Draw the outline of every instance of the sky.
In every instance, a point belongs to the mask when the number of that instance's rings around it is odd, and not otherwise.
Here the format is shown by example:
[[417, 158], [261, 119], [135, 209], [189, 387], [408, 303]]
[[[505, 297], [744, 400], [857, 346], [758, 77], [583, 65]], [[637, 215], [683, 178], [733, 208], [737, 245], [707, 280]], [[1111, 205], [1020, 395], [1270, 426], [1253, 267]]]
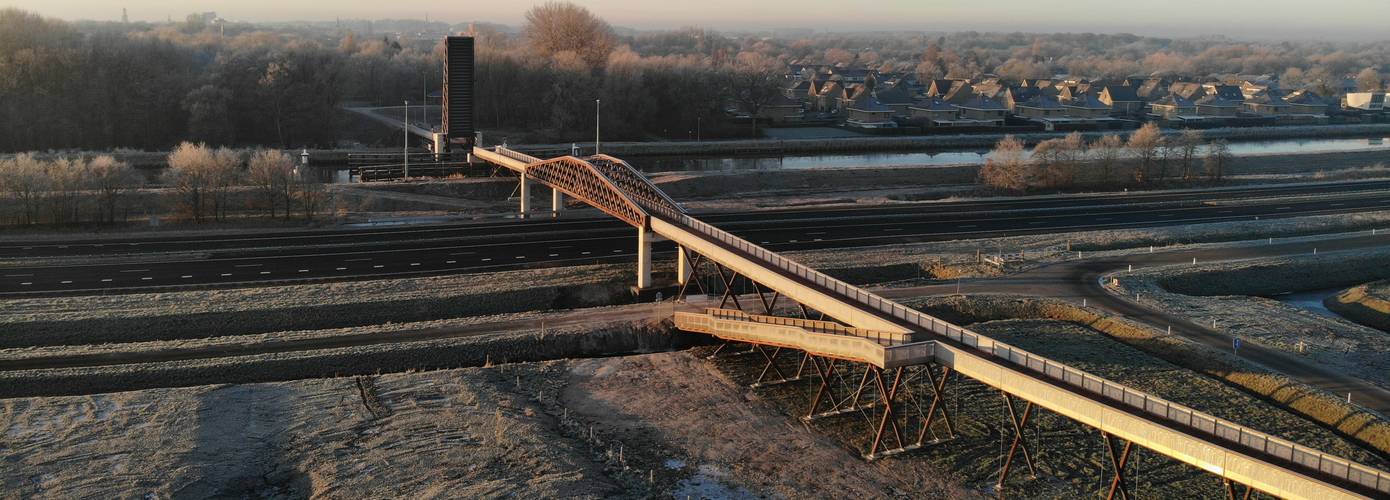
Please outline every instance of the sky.
[[[986, 2], [926, 0], [662, 0], [575, 0], [615, 26], [638, 29], [666, 29], [693, 26], [730, 31], [757, 31], [779, 29], [812, 29], [818, 31], [938, 31], [1119, 32], [1163, 36], [1224, 35], [1239, 38], [1267, 39], [1390, 40], [1385, 24], [1390, 20], [1390, 0], [1175, 0], [1157, 1], [1135, 0], [993, 0]], [[473, 0], [397, 2], [365, 0], [0, 0], [0, 6], [9, 5], [63, 19], [120, 20], [122, 6], [128, 9], [131, 20], [158, 21], [171, 16], [177, 20], [194, 11], [214, 11], [231, 21], [270, 21], [407, 18], [439, 20], [454, 23], [481, 21], [520, 26], [525, 11], [542, 0]]]

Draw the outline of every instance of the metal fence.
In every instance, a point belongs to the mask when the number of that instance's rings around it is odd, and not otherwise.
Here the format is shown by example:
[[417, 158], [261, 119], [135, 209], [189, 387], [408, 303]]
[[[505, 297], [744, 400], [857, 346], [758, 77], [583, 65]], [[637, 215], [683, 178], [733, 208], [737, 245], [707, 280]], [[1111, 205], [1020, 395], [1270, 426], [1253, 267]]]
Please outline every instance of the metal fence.
[[1154, 419], [1187, 429], [1216, 441], [1252, 449], [1327, 475], [1390, 494], [1390, 474], [1185, 407], [1085, 372], [975, 333], [875, 295], [760, 247], [692, 217], [682, 214], [661, 214], [707, 237], [736, 249], [786, 272], [867, 307], [955, 341], [1064, 385], [1094, 394], [1117, 405], [1128, 406]]

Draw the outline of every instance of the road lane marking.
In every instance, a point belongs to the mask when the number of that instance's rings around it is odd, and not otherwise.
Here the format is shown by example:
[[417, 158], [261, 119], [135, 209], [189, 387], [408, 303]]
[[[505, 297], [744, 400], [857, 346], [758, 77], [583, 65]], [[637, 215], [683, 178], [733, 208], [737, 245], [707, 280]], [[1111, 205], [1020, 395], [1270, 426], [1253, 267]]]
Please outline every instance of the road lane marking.
[[1337, 203], [1330, 206], [1335, 207], [1341, 207], [1347, 205], [1344, 203]]
[[583, 255], [589, 255], [592, 253], [588, 251], [585, 251], [580, 253]]
[[194, 277], [191, 275], [183, 275], [182, 274], [181, 279], [190, 279]]
[[613, 253], [617, 254], [618, 253], [623, 253], [623, 250], [619, 249], [617, 250], [613, 250], [612, 254]]
[[1289, 210], [1292, 208], [1287, 206], [1285, 207], [1277, 207], [1276, 210]]
[[34, 275], [32, 274], [7, 274], [9, 275], [5, 275], [5, 277], [31, 277]]
[[516, 256], [516, 259], [524, 259], [527, 257], [525, 256]]
[[60, 282], [62, 284], [70, 284], [73, 282], [70, 280], [65, 280]]
[[556, 257], [560, 254], [556, 254], [552, 253], [553, 254], [548, 254], [548, 257]]
[[453, 260], [449, 260], [445, 262], [447, 263], [445, 264], [454, 264], [457, 262]]
[[354, 259], [347, 259], [343, 262], [357, 262], [370, 261], [373, 259], [369, 258], [356, 258]]
[[411, 263], [410, 266], [419, 266], [422, 264], [418, 263]]
[[131, 270], [122, 270], [118, 272], [127, 273], [143, 272], [147, 272], [150, 270], [148, 269], [135, 269]]
[[21, 285], [25, 286], [29, 286], [32, 285], [32, 282], [22, 282]]
[[310, 271], [307, 269], [301, 269], [296, 272], [301, 273], [306, 273]]
[[225, 277], [229, 277], [233, 275], [230, 273], [223, 273], [219, 276]]
[[487, 262], [492, 260], [492, 258], [485, 258], [481, 259], [483, 262]]
[[268, 271], [267, 271], [262, 271], [258, 274], [264, 275], [268, 275], [272, 273]]
[[337, 267], [336, 270], [341, 271], [347, 270], [347, 268], [345, 267]]
[[142, 277], [141, 280], [144, 281], [148, 281], [154, 279], [151, 277]]
[[374, 270], [375, 269], [383, 268], [386, 266], [382, 265], [373, 265]]
[[111, 282], [114, 280], [107, 278], [109, 279], [102, 279], [101, 282]]

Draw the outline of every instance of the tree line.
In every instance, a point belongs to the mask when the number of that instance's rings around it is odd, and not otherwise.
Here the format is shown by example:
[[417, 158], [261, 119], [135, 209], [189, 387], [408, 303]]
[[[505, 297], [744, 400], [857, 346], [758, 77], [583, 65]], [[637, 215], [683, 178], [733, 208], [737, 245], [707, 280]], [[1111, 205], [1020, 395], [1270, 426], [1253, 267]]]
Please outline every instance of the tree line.
[[1082, 187], [1109, 188], [1132, 186], [1150, 186], [1179, 181], [1187, 183], [1199, 181], [1217, 182], [1223, 179], [1233, 158], [1227, 140], [1206, 141], [1201, 130], [1187, 130], [1176, 136], [1165, 136], [1155, 124], [1150, 123], [1130, 134], [1127, 139], [1117, 135], [1106, 135], [1088, 143], [1080, 133], [1073, 133], [1064, 137], [1041, 141], [1029, 151], [1022, 141], [1011, 135], [999, 140], [980, 170], [979, 181], [985, 187], [999, 191], [1018, 193], [1041, 191], [1063, 191]]
[[133, 216], [171, 214], [196, 223], [226, 220], [230, 213], [248, 209], [264, 211], [267, 216], [311, 220], [323, 213], [331, 200], [325, 186], [310, 173], [297, 170], [293, 158], [281, 150], [244, 151], [184, 142], [168, 155], [169, 167], [160, 174], [160, 189], [146, 189], [146, 177], [128, 164], [105, 154], [91, 158], [60, 158], [45, 160], [27, 152], [0, 161], [0, 217], [16, 225], [66, 225], [96, 223], [107, 225], [125, 223]]
[[[819, 34], [802, 36], [751, 33], [727, 34], [698, 28], [619, 34], [597, 15], [573, 4], [551, 2], [531, 8], [520, 31], [486, 24], [478, 29], [478, 121], [484, 128], [522, 140], [559, 141], [592, 137], [595, 100], [601, 100], [604, 136], [621, 139], [708, 137], [747, 136], [747, 131], [724, 124], [725, 107], [732, 105], [751, 115], [775, 97], [788, 63], [839, 64], [895, 73], [914, 73], [921, 78], [998, 76], [1016, 79], [1071, 74], [1098, 78], [1158, 74], [1198, 78], [1235, 73], [1281, 75], [1285, 87], [1314, 86], [1328, 95], [1352, 74], [1358, 87], [1378, 87], [1390, 61], [1390, 43], [1245, 42], [1219, 38], [1177, 39], [1118, 34], [930, 33]], [[0, 10], [0, 151], [131, 148], [164, 151], [186, 140], [220, 146], [333, 147], [349, 133], [340, 105], [398, 105], [405, 100], [419, 102], [440, 88], [444, 51], [439, 35], [413, 36], [414, 32], [460, 31], [466, 27], [436, 23], [380, 22], [403, 34], [360, 33], [330, 24], [260, 25], [232, 22], [214, 26], [200, 15], [175, 23], [63, 22], [13, 8]]]

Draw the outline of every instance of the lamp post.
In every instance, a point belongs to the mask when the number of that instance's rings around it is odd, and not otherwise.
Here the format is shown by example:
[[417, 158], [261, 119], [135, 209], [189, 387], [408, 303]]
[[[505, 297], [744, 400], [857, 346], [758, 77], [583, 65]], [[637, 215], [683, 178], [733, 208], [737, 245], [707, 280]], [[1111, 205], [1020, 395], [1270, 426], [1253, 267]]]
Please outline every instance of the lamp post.
[[409, 102], [407, 99], [404, 103], [405, 117], [403, 123], [404, 138], [403, 145], [403, 179], [408, 179], [409, 175], [409, 160], [408, 155], [409, 133], [409, 127], [408, 123], [409, 119]]
[[600, 129], [601, 125], [600, 114], [600, 106], [601, 100], [596, 98], [595, 103], [595, 123], [596, 127], [595, 136], [595, 155], [600, 154]]

